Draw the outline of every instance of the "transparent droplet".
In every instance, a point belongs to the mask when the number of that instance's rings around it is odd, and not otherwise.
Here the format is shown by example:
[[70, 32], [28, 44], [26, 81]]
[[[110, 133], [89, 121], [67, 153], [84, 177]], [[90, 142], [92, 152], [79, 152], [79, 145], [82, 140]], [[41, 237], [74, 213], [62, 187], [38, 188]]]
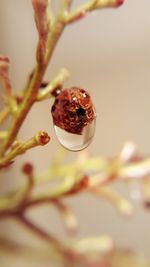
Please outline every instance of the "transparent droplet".
[[82, 134], [78, 135], [76, 134], [70, 133], [64, 130], [57, 126], [54, 126], [55, 130], [58, 140], [62, 146], [63, 146], [67, 149], [73, 151], [79, 151], [85, 149], [91, 142], [93, 138], [95, 132], [95, 128], [96, 120], [95, 118], [93, 121], [86, 126], [84, 128]]
[[83, 89], [76, 87], [71, 88], [62, 90], [59, 95], [56, 96], [55, 101], [52, 107], [51, 111], [53, 119], [54, 126], [57, 137], [62, 146], [69, 150], [74, 151], [78, 151], [82, 150], [88, 146], [91, 142], [94, 135], [95, 130], [96, 118], [96, 113], [90, 95]]

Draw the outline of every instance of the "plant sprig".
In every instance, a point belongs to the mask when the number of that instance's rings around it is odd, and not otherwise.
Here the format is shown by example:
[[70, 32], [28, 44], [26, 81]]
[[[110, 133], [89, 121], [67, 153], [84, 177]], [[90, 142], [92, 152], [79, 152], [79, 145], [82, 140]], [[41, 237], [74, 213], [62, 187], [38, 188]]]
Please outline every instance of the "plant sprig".
[[[12, 101], [8, 101], [8, 108], [3, 110], [0, 115], [1, 123], [6, 118], [11, 110], [15, 111], [15, 115], [12, 119], [12, 122], [9, 129], [6, 137], [3, 142], [1, 151], [0, 152], [2, 158], [6, 153], [17, 137], [21, 127], [28, 113], [33, 105], [36, 101], [45, 99], [53, 87], [53, 83], [50, 83], [48, 87], [44, 91], [40, 93], [39, 89], [41, 85], [47, 68], [50, 62], [53, 52], [58, 41], [64, 29], [71, 21], [81, 17], [81, 13], [84, 14], [88, 13], [94, 10], [99, 9], [106, 7], [117, 7], [124, 2], [120, 0], [91, 0], [86, 4], [79, 7], [75, 11], [70, 11], [70, 8], [73, 1], [69, 0], [61, 0], [57, 11], [55, 16], [53, 15], [52, 8], [52, 2], [48, 0], [40, 1], [42, 0], [32, 0], [36, 25], [39, 37], [37, 46], [36, 59], [37, 61], [33, 71], [31, 79], [27, 83], [24, 92], [20, 94], [22, 100], [17, 106], [16, 98], [13, 94], [12, 89], [10, 83], [8, 79], [8, 75], [5, 75], [5, 79], [2, 79], [4, 88], [6, 89], [5, 97], [9, 98]], [[62, 70], [60, 74], [54, 79], [54, 83], [62, 84], [68, 75], [66, 71]], [[5, 74], [9, 73], [8, 72], [8, 66], [9, 60], [5, 57], [1, 57], [1, 62], [6, 63]], [[3, 78], [4, 75], [0, 75]]]

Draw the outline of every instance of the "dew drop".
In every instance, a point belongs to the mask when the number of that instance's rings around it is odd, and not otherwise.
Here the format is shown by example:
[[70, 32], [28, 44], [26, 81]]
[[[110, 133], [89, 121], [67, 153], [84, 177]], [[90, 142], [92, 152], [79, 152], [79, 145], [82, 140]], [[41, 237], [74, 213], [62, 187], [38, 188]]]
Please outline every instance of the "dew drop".
[[56, 98], [51, 110], [55, 130], [58, 140], [62, 146], [69, 150], [74, 151], [79, 151], [85, 149], [91, 142], [95, 132], [96, 118], [96, 114], [95, 109], [92, 102], [89, 94], [83, 89], [77, 87], [73, 87], [69, 89], [64, 89]]
[[86, 126], [85, 126], [81, 135], [77, 135], [77, 134], [70, 133], [60, 128], [61, 127], [54, 126], [57, 138], [61, 145], [65, 147], [67, 149], [73, 151], [79, 151], [85, 149], [91, 142], [93, 138], [95, 131], [95, 118], [92, 122]]

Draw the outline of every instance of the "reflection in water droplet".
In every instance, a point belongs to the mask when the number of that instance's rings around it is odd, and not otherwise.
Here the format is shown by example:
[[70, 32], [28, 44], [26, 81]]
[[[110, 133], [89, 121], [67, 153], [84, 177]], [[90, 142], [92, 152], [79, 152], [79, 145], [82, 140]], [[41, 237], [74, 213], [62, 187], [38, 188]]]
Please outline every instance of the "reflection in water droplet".
[[91, 142], [95, 132], [95, 128], [96, 120], [95, 118], [93, 121], [86, 126], [84, 128], [82, 134], [79, 135], [70, 133], [66, 131], [55, 125], [56, 126], [54, 126], [57, 137], [62, 146], [63, 146], [67, 149], [73, 151], [79, 151], [85, 149]]

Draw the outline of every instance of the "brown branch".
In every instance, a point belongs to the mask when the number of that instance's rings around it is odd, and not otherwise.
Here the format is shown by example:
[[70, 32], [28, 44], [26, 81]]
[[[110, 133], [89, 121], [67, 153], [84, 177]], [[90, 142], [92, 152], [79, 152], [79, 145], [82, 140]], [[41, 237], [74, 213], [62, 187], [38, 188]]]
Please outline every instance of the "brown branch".
[[22, 171], [25, 175], [27, 182], [27, 184], [24, 190], [22, 198], [21, 205], [26, 202], [29, 197], [30, 199], [30, 196], [34, 187], [34, 178], [33, 165], [30, 163], [25, 163], [22, 168]]
[[44, 240], [54, 246], [59, 252], [63, 252], [64, 250], [64, 248], [62, 244], [55, 238], [49, 233], [46, 232], [42, 229], [36, 225], [34, 224], [27, 218], [23, 215], [20, 215], [16, 216], [16, 219], [20, 222], [33, 233], [40, 237], [43, 241]]
[[42, 229], [29, 220], [25, 215], [25, 210], [23, 207], [24, 202], [23, 204], [21, 201], [17, 207], [13, 209], [9, 208], [5, 210], [1, 210], [0, 213], [0, 219], [10, 219], [8, 218], [16, 219], [27, 228], [37, 236], [41, 238], [41, 240], [43, 240], [51, 244], [51, 245], [55, 247], [55, 248], [58, 252], [65, 253], [65, 248], [61, 242], [54, 237], [49, 233], [46, 232]]
[[16, 117], [13, 122], [8, 132], [8, 136], [5, 141], [2, 148], [1, 152], [1, 156], [3, 156], [14, 141], [20, 129], [22, 124], [26, 117], [29, 111], [36, 100], [37, 94], [47, 67], [52, 55], [57, 42], [59, 39], [63, 30], [65, 25], [63, 20], [62, 18], [64, 15], [65, 10], [65, 6], [62, 6], [58, 13], [56, 17], [55, 22], [52, 27], [47, 39], [45, 61], [44, 59], [44, 64], [39, 62], [38, 62], [36, 67], [35, 68], [32, 78], [30, 82], [22, 103], [20, 105]]
[[47, 39], [49, 32], [50, 28], [49, 24], [49, 20], [47, 10], [49, 8], [49, 1], [47, 0], [32, 0], [32, 3], [35, 15], [35, 19], [37, 30], [39, 35], [39, 39], [37, 47], [37, 61], [40, 65], [44, 65], [46, 46]]

